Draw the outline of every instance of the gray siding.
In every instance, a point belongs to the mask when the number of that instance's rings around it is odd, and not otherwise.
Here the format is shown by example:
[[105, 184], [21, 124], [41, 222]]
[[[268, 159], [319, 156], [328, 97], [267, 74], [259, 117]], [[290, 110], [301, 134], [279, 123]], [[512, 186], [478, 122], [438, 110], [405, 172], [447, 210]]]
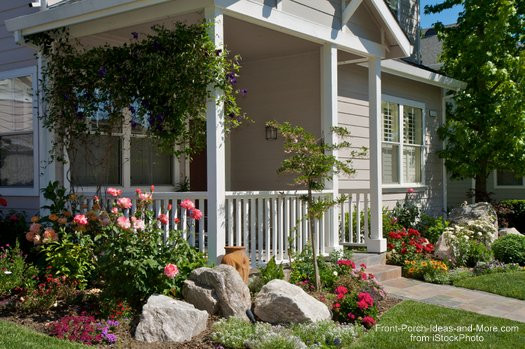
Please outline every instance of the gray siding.
[[[438, 214], [442, 212], [443, 200], [443, 189], [442, 162], [436, 153], [441, 147], [441, 143], [437, 135], [437, 129], [440, 124], [441, 117], [431, 117], [427, 114], [429, 109], [437, 111], [441, 116], [441, 92], [439, 88], [383, 73], [382, 79], [382, 90], [384, 94], [415, 101], [425, 103], [427, 112], [426, 121], [426, 132], [425, 141], [426, 149], [425, 182], [426, 188], [417, 189], [417, 194], [424, 209], [430, 213]], [[350, 141], [356, 148], [362, 146], [369, 146], [368, 99], [368, 92], [367, 69], [356, 65], [344, 65], [339, 68], [339, 125], [348, 127], [352, 135]], [[370, 169], [368, 156], [364, 159], [354, 160], [354, 167], [357, 171], [353, 177], [340, 177], [340, 188], [355, 189], [369, 188], [369, 181]], [[404, 199], [406, 189], [388, 189], [383, 189], [384, 197], [384, 206], [391, 207], [398, 201]], [[339, 155], [343, 158], [348, 158], [348, 152], [343, 152]]]
[[[0, 3], [0, 72], [36, 65], [35, 64], [34, 50], [20, 46], [15, 43], [13, 34], [6, 30], [4, 20], [28, 14], [38, 10], [28, 6], [30, 1], [26, 0], [2, 0]], [[29, 215], [33, 214], [38, 210], [39, 202], [39, 197], [25, 196], [7, 196], [8, 206], [4, 211], [15, 210], [25, 211]], [[0, 194], [2, 193], [0, 188]]]

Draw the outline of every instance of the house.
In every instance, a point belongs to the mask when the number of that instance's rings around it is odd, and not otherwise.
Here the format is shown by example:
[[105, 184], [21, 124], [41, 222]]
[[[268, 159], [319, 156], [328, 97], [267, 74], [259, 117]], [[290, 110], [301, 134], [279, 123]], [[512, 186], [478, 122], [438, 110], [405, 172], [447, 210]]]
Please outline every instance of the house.
[[[497, 170], [490, 174], [487, 181], [487, 192], [491, 194], [491, 198], [497, 201], [509, 199], [525, 199], [525, 177], [517, 177], [509, 171], [501, 170]], [[440, 42], [434, 29], [424, 29], [421, 41], [422, 64], [438, 71], [442, 65], [439, 61], [439, 56], [442, 50], [442, 43]], [[475, 180], [470, 178], [462, 179], [453, 179], [447, 176], [447, 183], [448, 207], [455, 207], [466, 201], [469, 202], [474, 200], [471, 194], [475, 187]]]
[[[300, 200], [301, 190], [289, 186], [289, 178], [278, 175], [276, 170], [284, 157], [281, 139], [265, 139], [266, 120], [291, 121], [333, 143], [329, 129], [333, 126], [347, 126], [352, 134], [351, 141], [354, 147], [368, 147], [368, 157], [353, 160], [356, 174], [351, 177], [334, 176], [327, 189], [316, 196], [350, 195], [349, 202], [332, 209], [315, 224], [318, 235], [315, 248], [324, 254], [345, 244], [365, 247], [371, 252], [384, 252], [387, 244], [382, 234], [382, 209], [404, 199], [407, 188], [413, 188], [425, 210], [439, 214], [447, 207], [443, 163], [435, 153], [442, 145], [435, 132], [443, 119], [445, 90], [461, 87], [460, 83], [414, 63], [408, 63], [400, 59], [412, 55], [413, 46], [395, 15], [383, 0], [87, 0], [41, 1], [40, 8], [29, 8], [26, 0], [13, 0], [0, 3], [0, 95], [3, 99], [1, 135], [4, 158], [0, 164], [1, 194], [7, 197], [11, 208], [35, 211], [44, 202], [38, 190], [54, 179], [69, 187], [69, 173], [76, 178], [77, 190], [89, 197], [94, 194], [96, 184], [121, 187], [125, 192], [133, 193], [133, 188], [156, 184], [156, 210], [186, 198], [194, 199], [199, 207], [205, 210], [206, 223], [190, 229], [188, 238], [213, 260], [223, 254], [225, 245], [246, 245], [253, 263], [275, 256], [277, 260], [286, 260], [289, 241], [298, 250], [302, 249], [308, 237], [304, 203]], [[239, 83], [250, 92], [240, 102], [242, 109], [255, 121], [224, 137], [221, 108], [212, 100], [207, 106], [207, 151], [191, 160], [160, 155], [149, 141], [126, 130], [120, 135], [103, 139], [93, 139], [92, 157], [108, 159], [106, 168], [91, 168], [81, 156], [66, 163], [48, 163], [52, 135], [37, 117], [43, 107], [38, 98], [38, 76], [45, 58], [35, 54], [23, 39], [28, 35], [66, 26], [72, 36], [89, 46], [127, 42], [132, 32], [147, 33], [153, 24], [169, 24], [175, 21], [198, 22], [205, 18], [212, 22], [216, 47], [224, 46], [243, 57]], [[192, 192], [175, 192], [176, 186], [188, 177]], [[350, 155], [342, 150], [337, 156], [343, 160]], [[418, 1], [410, 1], [411, 6], [418, 6]]]

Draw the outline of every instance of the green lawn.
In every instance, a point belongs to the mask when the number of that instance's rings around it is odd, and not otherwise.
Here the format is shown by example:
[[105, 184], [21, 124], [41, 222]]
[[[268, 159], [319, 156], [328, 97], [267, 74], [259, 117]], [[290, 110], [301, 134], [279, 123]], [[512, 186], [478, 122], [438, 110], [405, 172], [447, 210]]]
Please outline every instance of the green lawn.
[[16, 324], [5, 321], [0, 321], [0, 349], [38, 349], [42, 348], [65, 349], [73, 349], [88, 348], [88, 347], [70, 342], [54, 338], [37, 332]]
[[454, 286], [455, 286], [484, 291], [504, 296], [525, 300], [525, 271], [516, 271], [514, 272], [496, 273], [478, 276], [464, 278], [454, 282]]
[[[403, 301], [386, 312], [376, 327], [355, 342], [352, 348], [380, 349], [431, 348], [500, 348], [504, 349], [513, 348], [522, 348], [525, 341], [525, 323], [487, 316], [465, 311], [452, 309], [411, 301]], [[431, 326], [449, 326], [450, 332], [445, 332], [445, 328], [439, 331]], [[487, 331], [481, 332], [476, 330], [476, 326], [484, 326]], [[447, 336], [448, 342], [444, 343], [445, 337], [436, 338], [435, 335]], [[466, 335], [470, 336], [470, 341], [459, 335]], [[476, 335], [483, 337], [483, 341], [477, 336], [477, 342], [473, 340]], [[503, 332], [503, 330], [515, 331], [511, 333]], [[420, 337], [411, 339], [411, 335]], [[472, 331], [467, 327], [472, 325]], [[426, 328], [430, 331], [423, 332]]]

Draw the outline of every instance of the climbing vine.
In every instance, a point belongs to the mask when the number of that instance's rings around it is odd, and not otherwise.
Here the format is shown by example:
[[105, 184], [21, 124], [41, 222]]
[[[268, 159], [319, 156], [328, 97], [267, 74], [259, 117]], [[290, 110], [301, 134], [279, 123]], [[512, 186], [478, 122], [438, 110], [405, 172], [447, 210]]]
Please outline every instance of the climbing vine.
[[35, 44], [46, 59], [46, 64], [42, 70], [43, 99], [47, 106], [41, 118], [45, 127], [55, 134], [51, 156], [56, 160], [64, 161], [62, 149], [69, 151], [77, 146], [91, 134], [112, 134], [120, 132], [129, 123], [131, 128], [144, 131], [166, 152], [177, 155], [192, 155], [204, 148], [206, 140], [206, 106], [211, 86], [223, 92], [219, 102], [224, 102], [226, 130], [230, 130], [240, 125], [246, 118], [237, 104], [237, 96], [246, 94], [246, 90], [237, 88], [239, 57], [231, 57], [226, 50], [217, 49], [208, 34], [209, 23], [188, 25], [177, 22], [173, 28], [154, 26], [150, 34], [130, 33], [129, 41], [119, 46], [106, 45], [88, 49], [77, 40], [73, 40], [65, 29], [35, 35], [29, 38]]

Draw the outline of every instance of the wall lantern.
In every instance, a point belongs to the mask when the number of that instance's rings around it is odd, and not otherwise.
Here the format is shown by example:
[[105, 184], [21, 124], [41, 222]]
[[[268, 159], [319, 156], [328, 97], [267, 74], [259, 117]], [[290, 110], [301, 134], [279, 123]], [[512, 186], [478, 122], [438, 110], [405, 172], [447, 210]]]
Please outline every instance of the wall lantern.
[[277, 138], [277, 130], [275, 127], [267, 125], [265, 131], [266, 131], [266, 135], [265, 136], [266, 140], [276, 140]]

